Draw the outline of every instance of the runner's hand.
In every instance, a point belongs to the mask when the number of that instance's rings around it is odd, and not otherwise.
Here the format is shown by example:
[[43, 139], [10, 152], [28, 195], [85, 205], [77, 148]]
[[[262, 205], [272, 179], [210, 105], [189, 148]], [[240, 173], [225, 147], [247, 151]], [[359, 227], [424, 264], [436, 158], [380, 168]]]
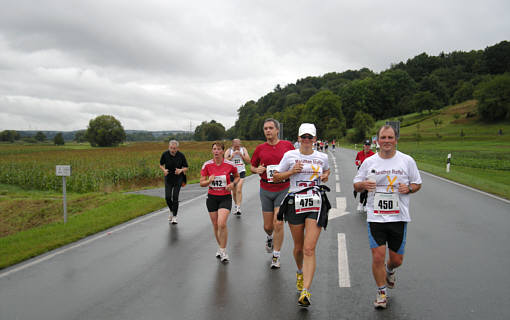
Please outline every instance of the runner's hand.
[[259, 174], [263, 174], [266, 170], [266, 168], [262, 165], [260, 165], [260, 166], [256, 168], [256, 173]]
[[329, 177], [329, 174], [322, 174], [320, 177], [320, 178], [322, 182], [327, 182]]
[[233, 191], [234, 187], [234, 183], [231, 183], [227, 185], [226, 188], [227, 190], [232, 191]]
[[301, 172], [303, 168], [303, 163], [302, 165], [301, 161], [299, 161], [293, 166], [292, 170], [291, 168], [292, 174], [293, 174]]
[[169, 174], [169, 170], [168, 169], [164, 169], [164, 176], [167, 176]]
[[209, 185], [213, 180], [214, 182], [215, 177], [216, 176], [212, 175], [210, 176], [209, 177]]
[[406, 194], [410, 192], [408, 185], [404, 184], [398, 183], [398, 192], [401, 193]]
[[365, 181], [364, 182], [364, 189], [368, 190], [368, 191], [372, 192], [376, 190], [376, 182], [367, 180]]
[[178, 174], [182, 173], [182, 169], [175, 169], [175, 172], [173, 172], [177, 175], [180, 175]]

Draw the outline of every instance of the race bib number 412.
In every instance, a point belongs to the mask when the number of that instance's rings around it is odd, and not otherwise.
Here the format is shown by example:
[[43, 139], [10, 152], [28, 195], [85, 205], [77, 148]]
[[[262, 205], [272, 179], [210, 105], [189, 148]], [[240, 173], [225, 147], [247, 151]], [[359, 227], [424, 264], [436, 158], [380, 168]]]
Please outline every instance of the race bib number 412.
[[215, 189], [221, 189], [226, 187], [227, 186], [227, 182], [225, 174], [220, 176], [215, 176], [214, 180], [212, 181], [210, 186]]
[[374, 215], [398, 215], [400, 212], [399, 208], [398, 193], [386, 193], [376, 192], [374, 196]]

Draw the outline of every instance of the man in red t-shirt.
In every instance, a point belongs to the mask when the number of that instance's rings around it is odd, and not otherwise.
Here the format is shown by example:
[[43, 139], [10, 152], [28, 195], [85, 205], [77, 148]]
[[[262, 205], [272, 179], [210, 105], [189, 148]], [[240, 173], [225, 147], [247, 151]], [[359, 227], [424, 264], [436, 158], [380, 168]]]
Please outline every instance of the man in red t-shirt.
[[273, 179], [273, 174], [285, 153], [290, 150], [294, 150], [292, 143], [278, 138], [279, 127], [279, 123], [276, 119], [269, 118], [264, 121], [263, 129], [267, 141], [256, 148], [251, 160], [251, 171], [260, 175], [260, 195], [264, 224], [264, 229], [267, 235], [266, 244], [266, 250], [273, 253], [271, 264], [271, 269], [276, 269], [280, 268], [280, 252], [284, 236], [284, 226], [283, 221], [277, 221], [277, 214], [281, 203], [287, 194], [290, 185], [288, 180], [276, 183]]
[[[356, 160], [355, 158], [355, 163], [358, 169], [364, 161], [367, 158], [375, 154], [371, 149], [371, 144], [370, 140], [365, 140], [364, 143], [363, 150], [357, 153]], [[368, 191], [364, 190], [366, 191], [361, 192], [360, 195], [360, 202], [358, 205], [357, 210], [359, 213], [364, 212], [366, 212], [366, 204], [368, 195]], [[354, 197], [356, 197], [357, 193], [358, 192], [354, 191]]]

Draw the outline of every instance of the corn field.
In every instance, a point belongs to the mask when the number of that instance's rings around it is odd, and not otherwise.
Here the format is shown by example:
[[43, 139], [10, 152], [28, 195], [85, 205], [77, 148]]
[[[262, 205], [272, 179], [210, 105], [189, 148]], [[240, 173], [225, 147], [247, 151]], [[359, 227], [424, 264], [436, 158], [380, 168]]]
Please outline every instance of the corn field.
[[[56, 165], [70, 165], [72, 169], [71, 176], [66, 178], [66, 187], [68, 191], [81, 193], [99, 191], [115, 188], [127, 188], [131, 186], [142, 187], [155, 186], [163, 182], [163, 174], [159, 166], [159, 162], [162, 152], [168, 149], [168, 143], [141, 142], [110, 148], [95, 148], [71, 146], [10, 145], [4, 144], [0, 145], [0, 183], [20, 186], [27, 189], [50, 190], [62, 190], [62, 177], [55, 175]], [[188, 180], [199, 178], [201, 167], [204, 161], [212, 158], [211, 151], [211, 142], [182, 142], [179, 149], [186, 157], [189, 165]], [[258, 143], [248, 142], [247, 148], [251, 154]]]

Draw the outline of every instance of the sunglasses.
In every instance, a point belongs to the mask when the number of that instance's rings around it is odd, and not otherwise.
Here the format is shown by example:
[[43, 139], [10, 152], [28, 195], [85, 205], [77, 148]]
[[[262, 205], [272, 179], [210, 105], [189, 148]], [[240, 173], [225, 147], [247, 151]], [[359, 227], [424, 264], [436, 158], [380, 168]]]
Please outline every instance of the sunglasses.
[[306, 134], [299, 137], [303, 138], [301, 139], [313, 139], [313, 136], [311, 135]]

